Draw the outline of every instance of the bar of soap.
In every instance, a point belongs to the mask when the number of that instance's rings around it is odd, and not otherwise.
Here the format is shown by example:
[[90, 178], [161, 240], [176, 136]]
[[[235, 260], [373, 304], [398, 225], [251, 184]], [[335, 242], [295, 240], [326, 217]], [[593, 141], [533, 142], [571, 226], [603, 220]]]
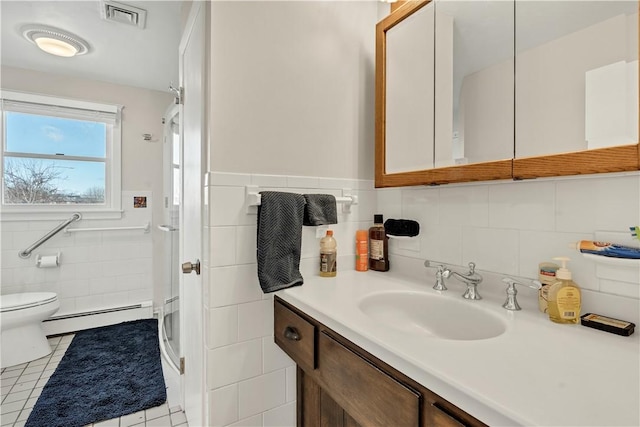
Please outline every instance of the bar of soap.
[[634, 333], [635, 324], [633, 323], [593, 313], [587, 313], [581, 317], [581, 325], [623, 336], [629, 336]]

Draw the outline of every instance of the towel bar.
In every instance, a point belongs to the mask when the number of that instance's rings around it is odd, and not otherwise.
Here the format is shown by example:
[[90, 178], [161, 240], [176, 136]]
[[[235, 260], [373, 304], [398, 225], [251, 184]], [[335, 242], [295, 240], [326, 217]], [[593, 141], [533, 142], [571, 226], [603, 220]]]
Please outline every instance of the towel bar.
[[148, 221], [146, 224], [139, 226], [134, 226], [112, 227], [90, 228], [76, 228], [74, 229], [66, 228], [64, 232], [67, 233], [85, 231], [103, 231], [126, 230], [143, 230], [147, 234], [150, 230], [150, 224]]
[[[261, 204], [261, 197], [258, 186], [245, 186], [245, 197], [247, 209], [247, 213], [256, 213], [258, 209], [254, 209]], [[343, 205], [342, 213], [349, 213], [352, 205], [358, 205], [358, 196], [351, 194], [351, 189], [342, 189], [343, 196], [336, 196], [336, 203]]]

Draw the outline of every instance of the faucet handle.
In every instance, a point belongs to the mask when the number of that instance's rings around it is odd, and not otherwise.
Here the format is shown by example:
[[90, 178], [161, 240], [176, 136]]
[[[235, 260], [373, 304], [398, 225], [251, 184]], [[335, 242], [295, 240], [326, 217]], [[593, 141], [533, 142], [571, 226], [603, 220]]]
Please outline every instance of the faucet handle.
[[517, 311], [521, 310], [516, 298], [517, 292], [515, 285], [521, 285], [526, 286], [533, 289], [539, 290], [542, 285], [540, 281], [534, 280], [530, 283], [525, 283], [519, 282], [509, 277], [506, 277], [501, 280], [509, 285], [506, 290], [507, 296], [505, 303], [501, 306], [508, 310]]
[[449, 288], [446, 287], [444, 279], [449, 277], [451, 271], [443, 265], [438, 265], [436, 275], [436, 283], [433, 287], [434, 290], [445, 291]]

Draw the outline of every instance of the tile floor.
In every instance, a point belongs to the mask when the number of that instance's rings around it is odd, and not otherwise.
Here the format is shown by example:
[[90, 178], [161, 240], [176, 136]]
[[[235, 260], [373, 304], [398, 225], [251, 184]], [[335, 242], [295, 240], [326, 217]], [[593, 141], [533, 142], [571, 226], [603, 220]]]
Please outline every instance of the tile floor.
[[[49, 339], [53, 352], [49, 355], [37, 360], [20, 365], [2, 369], [0, 376], [1, 395], [0, 420], [1, 426], [23, 427], [38, 397], [47, 381], [54, 371], [72, 340], [74, 335], [66, 335]], [[167, 386], [167, 403], [144, 411], [89, 425], [93, 427], [126, 427], [130, 426], [143, 427], [188, 427], [186, 418], [177, 401], [179, 383], [176, 374], [163, 364]]]

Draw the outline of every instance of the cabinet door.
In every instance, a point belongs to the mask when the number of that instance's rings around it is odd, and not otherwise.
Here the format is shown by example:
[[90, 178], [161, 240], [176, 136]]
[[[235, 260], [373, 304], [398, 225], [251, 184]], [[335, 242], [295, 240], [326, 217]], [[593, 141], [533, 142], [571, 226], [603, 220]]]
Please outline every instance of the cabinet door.
[[408, 172], [433, 168], [434, 164], [434, 12], [433, 3], [427, 4], [423, 2], [424, 7], [419, 7], [398, 22], [389, 25], [384, 31], [384, 70], [380, 70], [384, 75], [384, 119], [382, 123], [383, 151], [385, 172], [391, 174]]
[[512, 177], [513, 139], [513, 1], [493, 0], [419, 0], [405, 3], [376, 26], [376, 187], [389, 187], [503, 179]]
[[352, 417], [325, 392], [321, 390], [320, 398], [321, 404], [321, 420], [320, 427], [360, 427], [353, 417]]
[[435, 83], [435, 166], [439, 168], [448, 166], [481, 163], [512, 159], [514, 150], [514, 2], [501, 0], [465, 1], [435, 0], [436, 28], [435, 62], [436, 66]]
[[516, 145], [514, 167], [514, 176], [518, 178], [636, 170], [638, 165], [638, 2], [634, 1], [516, 1]]
[[324, 384], [330, 385], [328, 392], [337, 405], [343, 408], [358, 423], [365, 426], [418, 426], [420, 418], [420, 405], [421, 397], [419, 393], [396, 380], [376, 367], [368, 361], [339, 343], [324, 332], [319, 334], [318, 347], [318, 362], [319, 376]]

